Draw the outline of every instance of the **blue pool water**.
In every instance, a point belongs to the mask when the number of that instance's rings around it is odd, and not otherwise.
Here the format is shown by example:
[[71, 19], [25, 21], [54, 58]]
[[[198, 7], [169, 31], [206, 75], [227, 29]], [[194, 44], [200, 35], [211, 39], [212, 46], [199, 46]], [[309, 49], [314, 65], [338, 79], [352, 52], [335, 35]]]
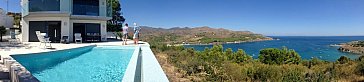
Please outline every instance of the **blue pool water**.
[[22, 64], [25, 67], [39, 80], [42, 82], [120, 82], [122, 79], [129, 62], [134, 51], [133, 47], [108, 46], [107, 46], [89, 46], [75, 49], [58, 51], [52, 52], [35, 54], [21, 55], [13, 55], [12, 57]]
[[[328, 45], [332, 44], [336, 44], [343, 43], [356, 40], [364, 40], [364, 36], [275, 36], [271, 38], [280, 39], [280, 40], [265, 41], [259, 42], [253, 42], [234, 44], [225, 44], [223, 45], [224, 49], [228, 48], [232, 48], [235, 52], [237, 49], [241, 49], [245, 50], [245, 52], [249, 54], [255, 58], [257, 58], [261, 49], [268, 48], [282, 48], [282, 46], [285, 46], [291, 49], [293, 49], [299, 53], [303, 59], [311, 59], [312, 57], [316, 57], [325, 60], [329, 61], [333, 61], [337, 60], [340, 56], [346, 56], [352, 59], [359, 57], [359, 55], [352, 54], [339, 52], [337, 49], [339, 48], [337, 47], [331, 47]], [[188, 47], [192, 47], [196, 49], [197, 50], [204, 50], [205, 47], [212, 47], [212, 45], [196, 45], [192, 46], [185, 46]]]

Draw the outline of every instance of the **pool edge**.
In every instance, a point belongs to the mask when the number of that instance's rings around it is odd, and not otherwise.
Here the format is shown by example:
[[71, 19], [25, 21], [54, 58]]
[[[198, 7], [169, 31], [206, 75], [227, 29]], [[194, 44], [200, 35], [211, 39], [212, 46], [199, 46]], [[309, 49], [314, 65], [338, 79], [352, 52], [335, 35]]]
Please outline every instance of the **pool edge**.
[[136, 77], [135, 78], [135, 74], [136, 76], [135, 71], [139, 71], [135, 69], [137, 69], [137, 67], [138, 57], [140, 53], [140, 46], [137, 46], [134, 51], [130, 60], [127, 67], [122, 79], [122, 82], [136, 82], [134, 81]]

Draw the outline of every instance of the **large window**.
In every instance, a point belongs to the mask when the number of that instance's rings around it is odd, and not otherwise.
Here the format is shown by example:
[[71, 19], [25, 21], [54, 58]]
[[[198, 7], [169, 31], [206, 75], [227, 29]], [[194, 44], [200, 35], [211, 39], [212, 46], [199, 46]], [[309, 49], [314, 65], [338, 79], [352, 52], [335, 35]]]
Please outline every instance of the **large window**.
[[101, 41], [101, 36], [100, 32], [101, 34], [100, 30], [101, 32], [100, 24], [96, 23], [74, 23], [73, 26], [73, 31], [74, 35], [76, 33], [81, 33], [81, 36], [83, 40], [81, 41], [86, 42], [94, 42]]
[[40, 31], [42, 33], [46, 33], [47, 35], [50, 39], [50, 41], [55, 42], [59, 42], [61, 38], [61, 21], [29, 21], [29, 42], [37, 42], [39, 41], [36, 34], [36, 31]]
[[73, 14], [76, 15], [86, 15], [99, 16], [99, 0], [73, 0]]
[[60, 0], [29, 0], [29, 12], [44, 11], [60, 11]]

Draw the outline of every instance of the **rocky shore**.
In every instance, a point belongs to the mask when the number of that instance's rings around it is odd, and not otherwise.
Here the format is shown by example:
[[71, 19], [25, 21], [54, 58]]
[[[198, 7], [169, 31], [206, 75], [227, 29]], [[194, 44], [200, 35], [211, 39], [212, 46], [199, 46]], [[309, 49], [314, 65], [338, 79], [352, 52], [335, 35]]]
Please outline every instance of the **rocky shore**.
[[351, 42], [340, 44], [340, 48], [338, 50], [342, 52], [346, 52], [351, 53], [364, 55], [364, 41], [353, 41]]

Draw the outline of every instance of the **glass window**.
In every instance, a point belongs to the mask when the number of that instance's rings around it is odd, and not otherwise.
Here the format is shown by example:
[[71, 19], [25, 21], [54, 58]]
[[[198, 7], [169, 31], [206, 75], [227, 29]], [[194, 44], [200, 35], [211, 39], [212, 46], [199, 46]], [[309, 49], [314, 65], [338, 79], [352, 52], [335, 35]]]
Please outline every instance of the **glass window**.
[[99, 16], [99, 0], [73, 0], [73, 14], [76, 15], [86, 15]]
[[30, 12], [43, 11], [60, 11], [60, 0], [29, 0], [29, 10]]

